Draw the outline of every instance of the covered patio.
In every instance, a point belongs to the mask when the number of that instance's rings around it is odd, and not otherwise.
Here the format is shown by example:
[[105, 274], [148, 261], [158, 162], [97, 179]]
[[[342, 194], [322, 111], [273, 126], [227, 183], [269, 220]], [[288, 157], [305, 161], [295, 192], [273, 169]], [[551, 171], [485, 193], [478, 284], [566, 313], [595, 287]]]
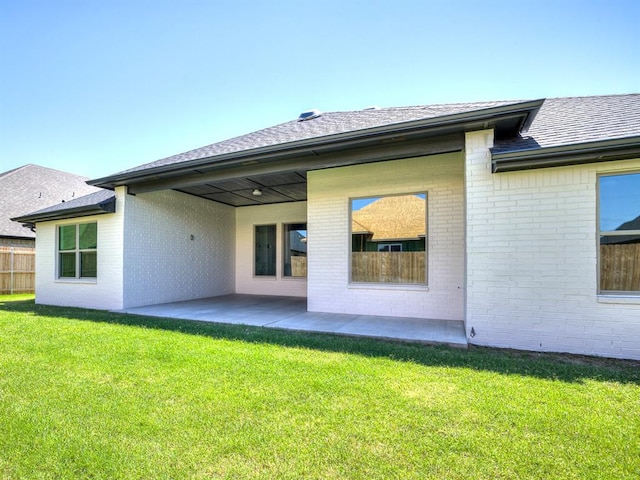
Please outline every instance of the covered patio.
[[296, 297], [233, 294], [209, 298], [130, 308], [121, 311], [121, 313], [232, 324], [248, 325], [279, 329], [316, 332], [433, 344], [445, 344], [458, 347], [467, 347], [467, 342], [463, 321], [456, 321], [432, 319], [308, 312], [306, 308], [306, 298]]

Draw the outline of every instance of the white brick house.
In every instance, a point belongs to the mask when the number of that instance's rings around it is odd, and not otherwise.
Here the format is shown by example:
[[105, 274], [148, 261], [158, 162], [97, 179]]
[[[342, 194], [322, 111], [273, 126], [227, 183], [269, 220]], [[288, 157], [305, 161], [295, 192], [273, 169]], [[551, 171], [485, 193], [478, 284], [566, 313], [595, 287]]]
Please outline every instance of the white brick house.
[[[21, 217], [16, 220], [38, 224], [37, 303], [115, 309], [236, 293], [306, 297], [309, 311], [464, 321], [470, 344], [640, 359], [640, 94], [508, 102], [492, 102], [362, 110], [356, 112], [310, 113], [303, 118], [88, 182], [106, 191]], [[416, 196], [427, 204], [422, 234], [416, 237], [376, 239], [374, 234], [353, 231], [352, 212], [388, 196]], [[387, 222], [402, 221], [401, 208]]]

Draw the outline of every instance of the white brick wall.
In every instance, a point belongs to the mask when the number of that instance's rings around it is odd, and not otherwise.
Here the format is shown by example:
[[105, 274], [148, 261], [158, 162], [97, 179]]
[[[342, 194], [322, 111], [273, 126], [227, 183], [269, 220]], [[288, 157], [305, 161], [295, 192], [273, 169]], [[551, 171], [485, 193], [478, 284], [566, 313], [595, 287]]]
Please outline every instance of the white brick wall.
[[[36, 262], [36, 302], [40, 304], [81, 307], [101, 309], [121, 309], [123, 305], [122, 274], [123, 264], [122, 241], [124, 218], [123, 210], [122, 189], [118, 189], [116, 213], [99, 215], [66, 220], [37, 223]], [[81, 280], [57, 279], [56, 263], [57, 259], [56, 244], [57, 226], [78, 223], [85, 223], [97, 221], [98, 244], [97, 263], [98, 276], [95, 281]]]
[[235, 282], [235, 252], [234, 247], [235, 225], [235, 213], [232, 207], [169, 190], [165, 191], [126, 196], [124, 231], [125, 236], [124, 269], [124, 308], [129, 307], [185, 300], [233, 293]]
[[[307, 293], [307, 279], [286, 277], [282, 276], [283, 264], [283, 229], [285, 223], [306, 223], [306, 215], [307, 202], [276, 204], [236, 208], [236, 293], [245, 294], [276, 295], [295, 296], [304, 297]], [[277, 236], [276, 261], [276, 277], [257, 277], [253, 276], [254, 262], [254, 225], [275, 224]]]
[[[308, 309], [311, 311], [462, 320], [464, 312], [464, 280], [463, 159], [461, 154], [446, 154], [308, 172], [308, 250], [309, 258]], [[349, 218], [349, 198], [427, 192], [428, 228], [428, 287], [392, 285], [363, 286], [349, 284], [349, 253], [350, 249]]]
[[640, 300], [631, 303], [597, 296], [597, 232], [596, 228], [597, 176], [599, 172], [640, 170], [640, 160], [492, 174], [488, 149], [492, 144], [492, 131], [467, 133], [466, 144], [467, 266], [467, 333], [473, 326], [476, 336], [470, 340], [474, 344], [544, 351], [557, 351], [627, 358], [640, 358]]

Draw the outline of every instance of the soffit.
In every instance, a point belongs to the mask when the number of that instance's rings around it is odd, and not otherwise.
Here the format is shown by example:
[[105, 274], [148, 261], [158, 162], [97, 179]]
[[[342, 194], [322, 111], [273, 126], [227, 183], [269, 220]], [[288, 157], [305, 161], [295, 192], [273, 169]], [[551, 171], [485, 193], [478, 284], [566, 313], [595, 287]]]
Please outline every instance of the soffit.
[[[253, 176], [217, 181], [213, 180], [198, 185], [182, 187], [175, 190], [236, 207], [256, 205], [302, 201], [307, 201], [306, 171], [294, 172]], [[260, 195], [253, 195], [256, 190], [260, 191]]]

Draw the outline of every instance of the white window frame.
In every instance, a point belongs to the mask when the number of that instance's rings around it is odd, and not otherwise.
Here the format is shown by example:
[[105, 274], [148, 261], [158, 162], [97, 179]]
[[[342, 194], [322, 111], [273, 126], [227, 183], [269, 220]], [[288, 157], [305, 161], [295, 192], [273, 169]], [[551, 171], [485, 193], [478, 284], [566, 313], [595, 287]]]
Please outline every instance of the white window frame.
[[[422, 290], [428, 288], [429, 280], [429, 244], [428, 240], [429, 212], [429, 192], [426, 190], [417, 191], [402, 193], [384, 193], [353, 197], [350, 197], [348, 201], [349, 220], [348, 249], [349, 254], [348, 258], [349, 286], [354, 287], [392, 289], [403, 288], [418, 289]], [[354, 201], [373, 199], [378, 199], [386, 197], [411, 196], [411, 195], [424, 196], [425, 206], [425, 216], [424, 220], [425, 230], [427, 233], [424, 237], [424, 261], [425, 265], [424, 272], [424, 282], [396, 282], [374, 281], [354, 280], [353, 269], [353, 235], [352, 226]], [[388, 241], [383, 243], [390, 244]]]
[[[402, 244], [400, 243], [379, 243], [377, 251], [380, 252], [402, 252]], [[397, 247], [394, 251], [393, 247]], [[387, 249], [384, 248], [386, 247]]]
[[639, 175], [640, 171], [629, 171], [627, 172], [620, 172], [602, 173], [597, 176], [597, 216], [596, 220], [597, 230], [597, 285], [599, 295], [619, 295], [640, 296], [640, 290], [604, 290], [601, 285], [602, 281], [601, 262], [601, 239], [604, 237], [619, 236], [627, 236], [640, 235], [640, 230], [617, 230], [609, 231], [600, 229], [601, 225], [601, 207], [602, 194], [600, 190], [601, 178], [614, 176]]
[[[277, 252], [278, 238], [278, 229], [276, 223], [270, 223], [266, 224], [253, 224], [253, 274], [254, 278], [276, 278], [278, 270], [278, 256]], [[258, 251], [256, 243], [258, 238], [257, 232], [258, 228], [268, 228], [273, 229], [273, 245], [269, 246], [270, 251], [273, 256], [273, 273], [258, 273], [257, 269]]]
[[[80, 280], [94, 282], [98, 276], [97, 267], [98, 241], [97, 243], [98, 227], [98, 222], [83, 222], [79, 223], [58, 225], [56, 228], [56, 279], [62, 281], [67, 281]], [[96, 224], [96, 248], [80, 248], [80, 225]], [[96, 255], [96, 276], [81, 276], [81, 267], [82, 253], [89, 253], [94, 251]], [[75, 248], [72, 250], [60, 250], [60, 231], [62, 227], [75, 227]], [[62, 269], [61, 258], [61, 254], [71, 254], [75, 254], [75, 276], [62, 276], [61, 267]]]
[[[283, 253], [282, 258], [282, 277], [286, 279], [299, 279], [306, 280], [307, 276], [307, 272], [305, 269], [305, 275], [293, 275], [292, 267], [290, 266], [291, 271], [287, 274], [287, 266], [286, 268], [288, 254], [291, 247], [288, 236], [291, 231], [302, 230], [300, 229], [289, 230], [289, 227], [294, 226], [300, 226], [304, 225], [304, 230], [307, 234], [304, 241], [306, 244], [308, 237], [307, 222], [290, 222], [282, 224], [282, 249]], [[306, 252], [304, 257], [307, 258]]]

